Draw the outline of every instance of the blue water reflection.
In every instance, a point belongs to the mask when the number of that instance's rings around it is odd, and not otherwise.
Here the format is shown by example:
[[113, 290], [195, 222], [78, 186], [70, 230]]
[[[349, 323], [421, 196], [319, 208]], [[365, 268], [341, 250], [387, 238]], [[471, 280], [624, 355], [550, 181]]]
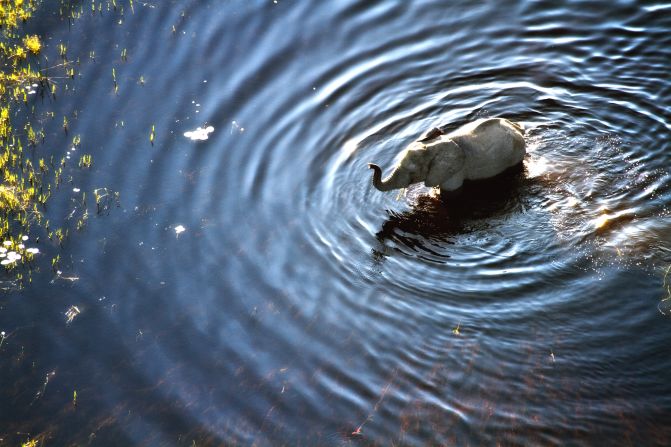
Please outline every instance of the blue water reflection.
[[[10, 334], [0, 349], [0, 400], [0, 437], [13, 445], [43, 433], [48, 444], [135, 445], [439, 445], [670, 444], [671, 386], [668, 382], [670, 321], [657, 308], [664, 295], [661, 276], [671, 261], [671, 186], [669, 170], [671, 36], [668, 6], [593, 2], [460, 2], [230, 2], [176, 1], [135, 3], [133, 12], [86, 13], [69, 27], [48, 10], [37, 27], [54, 53], [56, 42], [67, 41], [69, 55], [83, 55], [79, 74], [55, 100], [36, 101], [35, 109], [72, 117], [70, 135], [64, 135], [57, 119], [43, 124], [53, 151], [65, 150], [75, 133], [94, 160], [94, 169], [72, 186], [87, 192], [103, 186], [120, 193], [120, 207], [93, 218], [62, 249], [62, 275], [50, 275], [47, 263], [27, 289], [5, 293], [0, 304], [0, 329]], [[390, 167], [398, 150], [432, 127], [450, 128], [486, 116], [504, 116], [525, 124], [529, 153], [522, 169], [489, 190], [475, 190], [459, 203], [445, 204], [417, 185], [400, 196], [371, 188], [368, 161]], [[73, 192], [64, 188], [47, 211], [55, 217], [71, 211]], [[206, 139], [194, 141], [183, 134], [210, 126]], [[63, 314], [74, 304], [82, 311], [69, 325]], [[120, 86], [115, 94], [112, 67]]]

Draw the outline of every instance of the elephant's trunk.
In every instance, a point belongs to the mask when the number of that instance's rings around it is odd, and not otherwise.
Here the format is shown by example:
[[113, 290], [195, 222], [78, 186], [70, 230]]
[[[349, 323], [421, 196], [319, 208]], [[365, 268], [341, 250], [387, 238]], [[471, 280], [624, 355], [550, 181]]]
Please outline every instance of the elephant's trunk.
[[390, 175], [386, 179], [382, 180], [382, 171], [380, 167], [372, 163], [368, 163], [368, 167], [373, 170], [372, 182], [375, 188], [381, 191], [389, 191], [395, 189], [403, 188], [408, 186], [408, 182], [404, 180], [400, 174], [396, 170]]

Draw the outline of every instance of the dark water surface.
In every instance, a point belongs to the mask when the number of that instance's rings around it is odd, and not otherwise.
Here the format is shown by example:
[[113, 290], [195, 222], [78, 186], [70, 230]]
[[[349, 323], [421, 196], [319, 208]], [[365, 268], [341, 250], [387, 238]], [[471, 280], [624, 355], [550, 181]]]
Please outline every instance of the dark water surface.
[[[57, 119], [44, 121], [49, 152], [64, 155], [74, 134], [82, 135], [82, 151], [93, 154], [93, 169], [63, 186], [48, 209], [48, 215], [76, 214], [79, 195], [103, 186], [120, 193], [120, 206], [95, 216], [58, 251], [45, 245], [41, 268], [27, 288], [0, 297], [0, 329], [8, 334], [0, 349], [0, 445], [14, 445], [41, 434], [47, 445], [234, 445], [671, 445], [671, 320], [665, 312], [663, 275], [671, 260], [671, 4], [648, 2], [440, 2], [135, 0], [134, 11], [91, 16], [89, 0], [81, 3], [85, 15], [70, 26], [49, 8], [33, 26], [43, 37], [52, 60], [57, 60], [57, 43], [66, 41], [70, 59], [81, 58], [76, 80], [60, 80], [57, 99], [31, 97], [38, 114], [53, 110]], [[400, 195], [373, 190], [366, 163], [372, 160], [389, 169], [397, 152], [432, 126], [450, 128], [486, 116], [503, 116], [526, 125], [528, 153], [523, 172], [446, 206], [419, 185]], [[183, 134], [210, 125], [209, 139], [194, 142]], [[61, 252], [61, 275], [50, 273], [49, 252]], [[74, 304], [82, 311], [68, 324], [64, 313]], [[63, 134], [61, 115], [70, 117], [69, 135]], [[120, 89], [114, 92], [112, 67]]]

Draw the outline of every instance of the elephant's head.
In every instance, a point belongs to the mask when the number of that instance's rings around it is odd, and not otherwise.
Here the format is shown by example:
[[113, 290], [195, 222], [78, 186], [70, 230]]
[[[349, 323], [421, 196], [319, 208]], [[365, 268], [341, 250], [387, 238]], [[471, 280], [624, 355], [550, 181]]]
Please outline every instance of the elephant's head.
[[373, 184], [379, 191], [386, 191], [408, 187], [411, 184], [423, 181], [427, 187], [439, 186], [457, 172], [463, 169], [465, 156], [459, 146], [450, 140], [439, 141], [426, 145], [419, 143], [414, 143], [404, 151], [403, 157], [389, 176], [382, 180], [382, 169], [374, 163], [368, 163], [369, 168], [373, 170]]
[[405, 188], [411, 184], [423, 181], [426, 174], [426, 168], [428, 162], [426, 148], [422, 144], [413, 143], [410, 147], [405, 150], [403, 156], [390, 175], [383, 180], [382, 178], [382, 171], [380, 167], [371, 163], [368, 164], [369, 168], [373, 170], [373, 184], [379, 191], [388, 191], [394, 189]]

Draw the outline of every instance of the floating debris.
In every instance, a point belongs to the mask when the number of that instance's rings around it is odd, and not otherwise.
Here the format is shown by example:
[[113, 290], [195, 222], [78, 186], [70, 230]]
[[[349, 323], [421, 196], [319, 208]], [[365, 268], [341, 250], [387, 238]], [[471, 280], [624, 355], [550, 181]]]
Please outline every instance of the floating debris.
[[209, 139], [209, 134], [214, 131], [214, 126], [208, 126], [204, 128], [199, 127], [192, 131], [188, 131], [184, 133], [184, 136], [194, 141], [201, 141]]
[[80, 309], [77, 306], [73, 305], [65, 312], [66, 319], [66, 323], [69, 324], [81, 313]]
[[29, 248], [25, 250], [27, 251], [25, 252], [32, 254], [38, 254], [40, 252], [38, 248]]
[[186, 231], [186, 229], [183, 225], [179, 225], [174, 228], [174, 229], [177, 236], [185, 231]]
[[25, 235], [20, 238], [24, 241], [26, 241], [30, 238], [29, 237]]

